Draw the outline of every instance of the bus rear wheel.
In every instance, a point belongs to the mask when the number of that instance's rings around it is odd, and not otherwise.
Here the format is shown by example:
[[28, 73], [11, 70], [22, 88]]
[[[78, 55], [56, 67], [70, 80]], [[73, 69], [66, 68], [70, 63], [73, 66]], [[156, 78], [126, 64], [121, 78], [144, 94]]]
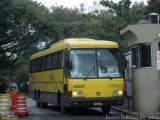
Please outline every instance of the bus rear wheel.
[[108, 115], [111, 109], [111, 106], [103, 106], [101, 107], [102, 113], [106, 115], [107, 114]]

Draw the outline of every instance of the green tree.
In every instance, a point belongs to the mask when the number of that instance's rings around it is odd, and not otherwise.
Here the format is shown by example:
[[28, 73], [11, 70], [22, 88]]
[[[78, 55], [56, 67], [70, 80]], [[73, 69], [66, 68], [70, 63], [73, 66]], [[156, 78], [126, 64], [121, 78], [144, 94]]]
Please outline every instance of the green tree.
[[1, 55], [0, 60], [5, 61], [9, 60], [8, 58], [16, 60], [16, 58], [17, 58], [23, 54], [23, 51], [35, 46], [39, 41], [46, 41], [50, 38], [57, 38], [60, 36], [60, 32], [58, 28], [58, 25], [56, 25], [54, 17], [50, 16], [49, 10], [45, 7], [42, 5], [37, 3], [30, 0], [24, 0], [26, 1], [18, 0], [9, 0], [5, 1], [1, 1], [0, 5], [1, 5], [0, 9], [1, 7], [0, 20], [0, 25], [1, 23], [0, 33], [1, 37], [0, 38], [0, 49]]
[[24, 61], [20, 61], [22, 62], [26, 62], [25, 61], [24, 59], [26, 59], [28, 63], [28, 56], [27, 58], [24, 56], [26, 52], [32, 49], [32, 51], [37, 52], [33, 50], [35, 49], [33, 48], [37, 48], [37, 43], [42, 42], [46, 42], [49, 40], [53, 42], [53, 41], [57, 39], [61, 36], [61, 32], [58, 25], [55, 21], [54, 17], [50, 15], [50, 12], [46, 7], [39, 3], [35, 2], [31, 0], [3, 0], [1, 1], [0, 2], [0, 23], [1, 27], [0, 28], [0, 76], [7, 76], [9, 75], [5, 73], [10, 73], [11, 66], [15, 66], [12, 68], [14, 72], [16, 71], [14, 68], [17, 67], [18, 60], [23, 58]]
[[118, 42], [123, 52], [126, 52], [127, 50], [127, 45], [126, 43], [120, 35], [120, 30], [121, 30], [129, 24], [137, 24], [138, 21], [144, 18], [145, 18], [145, 13], [146, 7], [143, 2], [136, 2], [131, 5], [132, 2], [129, 0], [122, 0], [117, 3], [115, 3], [111, 0], [102, 0], [100, 3], [105, 6], [109, 8], [108, 9], [106, 16], [102, 19], [104, 19], [103, 22], [104, 25], [103, 25], [106, 32], [109, 32], [108, 36], [109, 35], [110, 35], [109, 38], [112, 38]]
[[55, 17], [56, 22], [58, 23], [61, 29], [62, 33], [61, 39], [62, 38], [64, 38], [71, 37], [73, 32], [74, 32], [76, 31], [72, 31], [70, 28], [70, 24], [71, 26], [73, 25], [72, 22], [79, 22], [81, 18], [80, 12], [77, 8], [71, 9], [73, 8], [68, 8], [61, 6], [52, 6], [51, 9], [51, 14], [54, 18]]
[[86, 12], [85, 4], [84, 3], [80, 3], [79, 6], [80, 6], [80, 10], [82, 13]]
[[156, 13], [160, 14], [160, 2], [157, 0], [148, 0], [148, 3], [146, 11], [146, 18], [148, 18], [149, 14], [152, 13]]
[[120, 24], [123, 27], [129, 24], [136, 24], [139, 20], [144, 18], [145, 17], [146, 7], [144, 4], [144, 2], [134, 2], [132, 6], [131, 3], [133, 3], [129, 0], [122, 0], [117, 3], [112, 2], [114, 1], [106, 0], [102, 0], [101, 3], [102, 4], [107, 7], [109, 8], [108, 12], [111, 17], [115, 17], [116, 19], [116, 23]]

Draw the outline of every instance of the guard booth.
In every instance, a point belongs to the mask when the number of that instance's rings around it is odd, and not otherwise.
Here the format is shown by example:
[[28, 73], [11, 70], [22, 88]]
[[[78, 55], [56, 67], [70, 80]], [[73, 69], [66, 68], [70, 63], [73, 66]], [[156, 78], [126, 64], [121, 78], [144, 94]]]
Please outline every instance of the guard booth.
[[[130, 46], [131, 62], [131, 68], [132, 74], [131, 78], [132, 82], [132, 87], [133, 107], [134, 111], [139, 112], [145, 114], [159, 112], [160, 110], [160, 59], [160, 48], [160, 29], [159, 18], [158, 14], [154, 13], [155, 14], [150, 14], [150, 19], [148, 20], [140, 21], [139, 24], [133, 25], [128, 25], [125, 29], [121, 30], [121, 34], [125, 39], [127, 41], [129, 48]], [[153, 18], [154, 20], [151, 19]]]

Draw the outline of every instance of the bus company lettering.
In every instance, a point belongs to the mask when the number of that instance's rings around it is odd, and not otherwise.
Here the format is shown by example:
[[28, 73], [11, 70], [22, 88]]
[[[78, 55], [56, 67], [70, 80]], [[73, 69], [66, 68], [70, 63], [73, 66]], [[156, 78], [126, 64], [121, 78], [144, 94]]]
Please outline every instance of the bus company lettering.
[[85, 85], [74, 85], [73, 88], [85, 88]]
[[113, 84], [108, 84], [108, 88], [119, 88], [124, 86], [121, 84], [117, 84], [111, 83]]

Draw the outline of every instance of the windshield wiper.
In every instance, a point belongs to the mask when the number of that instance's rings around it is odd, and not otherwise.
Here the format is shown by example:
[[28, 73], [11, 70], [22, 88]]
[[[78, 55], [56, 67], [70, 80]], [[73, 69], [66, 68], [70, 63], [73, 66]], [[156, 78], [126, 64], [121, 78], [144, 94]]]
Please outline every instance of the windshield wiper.
[[110, 80], [112, 80], [112, 78], [109, 72], [106, 72], [108, 77], [109, 77]]
[[95, 66], [93, 66], [88, 73], [84, 79], [85, 80], [89, 78], [89, 76], [92, 72], [94, 70]]

